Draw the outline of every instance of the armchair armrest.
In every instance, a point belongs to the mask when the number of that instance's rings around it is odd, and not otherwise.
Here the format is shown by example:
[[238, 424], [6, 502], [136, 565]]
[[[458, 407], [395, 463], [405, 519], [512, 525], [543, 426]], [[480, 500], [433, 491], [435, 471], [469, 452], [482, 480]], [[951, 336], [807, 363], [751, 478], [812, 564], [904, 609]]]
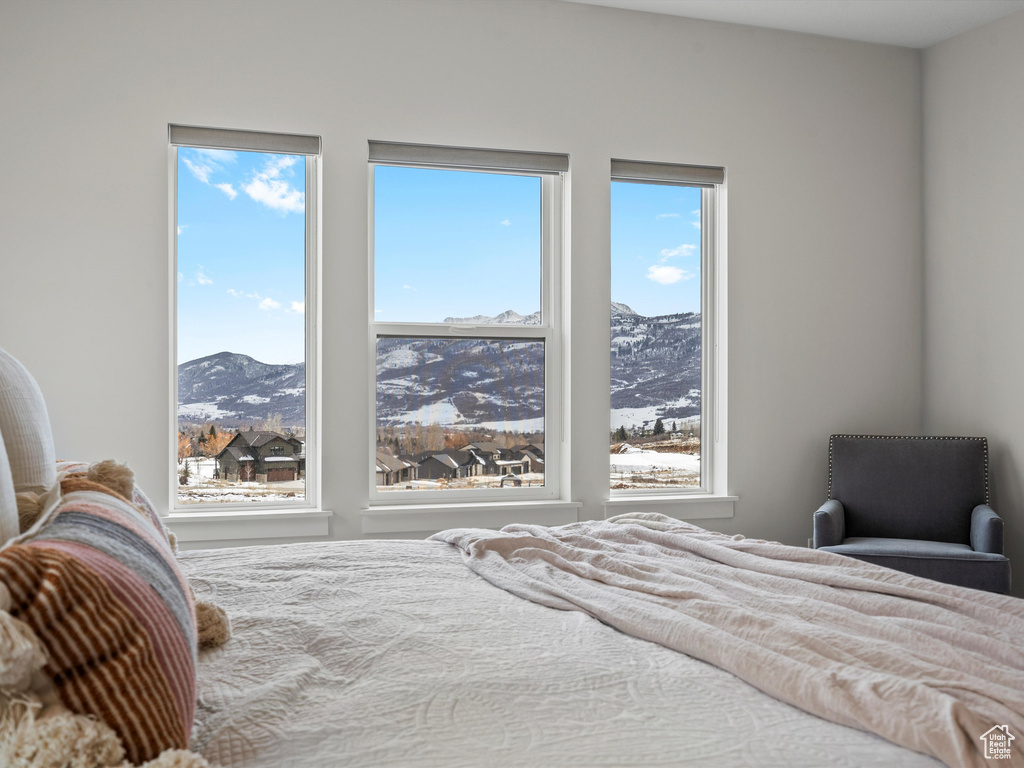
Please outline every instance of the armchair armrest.
[[971, 546], [975, 551], [996, 554], [1003, 554], [1003, 521], [988, 505], [977, 505], [972, 512], [970, 538]]
[[841, 544], [845, 536], [845, 513], [842, 503], [835, 499], [829, 499], [815, 512], [813, 520], [813, 542], [814, 548]]

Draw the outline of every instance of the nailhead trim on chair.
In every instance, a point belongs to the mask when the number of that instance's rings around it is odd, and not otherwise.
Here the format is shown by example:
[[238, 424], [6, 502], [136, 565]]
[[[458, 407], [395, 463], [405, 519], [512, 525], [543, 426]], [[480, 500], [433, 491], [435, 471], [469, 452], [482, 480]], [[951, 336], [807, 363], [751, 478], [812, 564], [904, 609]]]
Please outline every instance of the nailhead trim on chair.
[[831, 493], [833, 474], [833, 443], [835, 438], [846, 438], [919, 440], [979, 440], [983, 442], [984, 448], [985, 474], [985, 504], [990, 506], [989, 472], [989, 462], [987, 438], [983, 437], [949, 436], [919, 436], [835, 434], [830, 436], [829, 449], [829, 464], [827, 500], [833, 498]]

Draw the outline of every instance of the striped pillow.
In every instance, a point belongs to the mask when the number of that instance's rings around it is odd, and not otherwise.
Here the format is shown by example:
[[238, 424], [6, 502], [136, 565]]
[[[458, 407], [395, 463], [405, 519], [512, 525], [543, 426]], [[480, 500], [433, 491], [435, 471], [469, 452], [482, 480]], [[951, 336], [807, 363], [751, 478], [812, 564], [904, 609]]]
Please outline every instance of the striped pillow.
[[49, 522], [0, 551], [0, 579], [12, 593], [12, 615], [28, 624], [47, 648], [49, 659], [45, 671], [53, 680], [64, 704], [75, 713], [94, 715], [112, 728], [121, 738], [128, 758], [136, 764], [151, 760], [168, 748], [187, 749], [195, 704], [196, 624], [191, 594], [172, 553], [163, 528], [147, 501], [140, 510], [112, 491], [79, 475], [64, 478], [62, 486], [63, 499]]

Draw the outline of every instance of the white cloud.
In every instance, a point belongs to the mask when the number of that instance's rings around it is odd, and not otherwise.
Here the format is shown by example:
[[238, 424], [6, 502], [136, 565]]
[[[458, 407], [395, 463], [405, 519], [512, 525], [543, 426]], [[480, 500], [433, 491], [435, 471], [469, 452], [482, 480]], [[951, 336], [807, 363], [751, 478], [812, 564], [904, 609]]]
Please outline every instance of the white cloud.
[[509, 219], [505, 219], [500, 222], [500, 225], [508, 227], [509, 226], [511, 226], [511, 222]]
[[179, 283], [183, 281], [184, 280], [184, 276], [183, 273], [179, 272], [177, 278]]
[[403, 289], [405, 290], [414, 292], [418, 292], [417, 288], [411, 285], [407, 284], [403, 284]]
[[177, 225], [177, 235], [180, 235], [179, 236], [183, 233], [184, 229], [188, 227], [188, 225]]
[[234, 200], [237, 196], [237, 192], [230, 183], [220, 183], [213, 186], [219, 189], [227, 195], [230, 200]]
[[190, 149], [181, 151], [181, 159], [194, 177], [205, 184], [209, 184], [209, 175], [222, 170], [224, 165], [234, 163], [237, 159], [237, 153], [232, 151], [205, 149]]
[[695, 221], [691, 222], [693, 226], [697, 229], [701, 229], [701, 209], [695, 209], [697, 210], [691, 211], [691, 215], [696, 217]]
[[660, 252], [661, 256], [660, 263], [664, 263], [671, 258], [682, 257], [687, 257], [693, 255], [696, 250], [696, 246], [691, 244], [683, 244], [673, 249], [662, 249]]
[[209, 176], [215, 169], [210, 165], [205, 163], [198, 159], [194, 160], [183, 154], [182, 160], [193, 176], [203, 183], [209, 184]]
[[649, 279], [663, 285], [670, 285], [686, 279], [691, 279], [695, 274], [686, 271], [674, 266], [659, 265], [649, 266], [646, 277]]
[[282, 174], [293, 175], [291, 168], [298, 159], [294, 156], [276, 156], [270, 158], [262, 170], [254, 173], [252, 179], [241, 188], [251, 199], [283, 213], [295, 212], [302, 213], [305, 209], [304, 192], [292, 187], [289, 182], [281, 178]]
[[195, 281], [200, 285], [208, 285], [213, 283], [213, 281], [209, 276], [205, 274], [204, 267], [200, 266], [197, 271], [195, 275]]
[[236, 162], [238, 156], [236, 151], [219, 149], [199, 148], [195, 148], [190, 151], [203, 158], [208, 162], [218, 166], [229, 164]]
[[[238, 298], [247, 298], [258, 302], [258, 309], [265, 311], [269, 311], [281, 309], [282, 303], [269, 297], [265, 297], [257, 292], [247, 292], [240, 290], [229, 288], [226, 292], [233, 297]], [[291, 314], [304, 314], [305, 308], [305, 302], [291, 301], [289, 307], [285, 308], [285, 312]]]
[[675, 218], [681, 217], [679, 213], [664, 213], [656, 215], [656, 219]]

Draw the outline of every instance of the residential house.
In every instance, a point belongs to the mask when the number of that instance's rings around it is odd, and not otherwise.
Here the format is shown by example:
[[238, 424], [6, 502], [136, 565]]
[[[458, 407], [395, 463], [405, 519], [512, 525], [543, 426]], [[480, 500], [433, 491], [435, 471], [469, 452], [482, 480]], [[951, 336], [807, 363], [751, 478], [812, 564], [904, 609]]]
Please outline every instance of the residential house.
[[460, 450], [446, 449], [438, 452], [424, 452], [414, 457], [419, 466], [419, 478], [424, 479], [450, 479], [470, 477], [482, 474], [483, 465], [481, 460], [469, 450]]
[[514, 449], [504, 448], [493, 441], [477, 441], [466, 445], [463, 449], [477, 456], [483, 468], [483, 474], [497, 475], [514, 474], [521, 474], [530, 470], [530, 461], [521, 454], [517, 456]]
[[415, 462], [392, 455], [378, 450], [376, 454], [376, 486], [388, 486], [412, 482], [418, 478], [418, 466]]
[[463, 446], [463, 450], [470, 452], [477, 457], [478, 461], [481, 465], [483, 474], [499, 474], [497, 470], [497, 462], [503, 458], [500, 446], [495, 441], [476, 441]]
[[230, 481], [281, 482], [302, 479], [305, 473], [305, 457], [302, 440], [275, 432], [249, 429], [240, 431], [234, 437], [216, 457], [219, 476]]
[[525, 471], [533, 473], [544, 473], [544, 458], [543, 441], [535, 441], [535, 442], [513, 446], [510, 450], [513, 458], [527, 463]]

